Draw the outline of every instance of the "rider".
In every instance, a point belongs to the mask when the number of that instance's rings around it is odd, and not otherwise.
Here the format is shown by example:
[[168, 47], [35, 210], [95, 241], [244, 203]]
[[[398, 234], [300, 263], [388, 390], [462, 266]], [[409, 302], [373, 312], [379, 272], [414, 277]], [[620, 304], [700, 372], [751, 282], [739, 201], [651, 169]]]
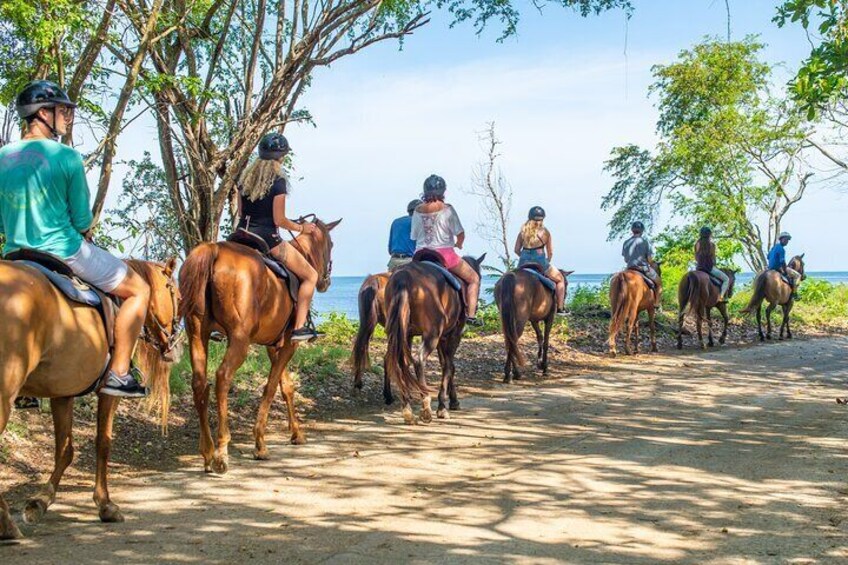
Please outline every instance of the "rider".
[[529, 264], [536, 264], [541, 267], [545, 275], [556, 283], [557, 314], [564, 315], [565, 283], [562, 273], [551, 264], [553, 253], [553, 247], [552, 236], [549, 231], [544, 225], [546, 214], [543, 208], [539, 206], [535, 206], [530, 209], [527, 222], [522, 226], [515, 243], [515, 252], [519, 257], [519, 267]]
[[439, 254], [443, 260], [446, 268], [466, 282], [467, 323], [471, 325], [482, 325], [476, 316], [480, 278], [473, 268], [457, 254], [454, 248], [462, 249], [465, 239], [464, 229], [456, 212], [452, 206], [444, 202], [446, 187], [445, 179], [437, 175], [430, 175], [423, 184], [422, 204], [416, 207], [412, 217], [411, 238], [416, 241], [416, 251], [423, 249], [431, 250]]
[[653, 252], [653, 248], [651, 243], [647, 237], [643, 235], [645, 230], [644, 225], [641, 221], [634, 221], [631, 226], [632, 237], [624, 242], [622, 250], [622, 255], [625, 261], [627, 268], [641, 272], [652, 282], [654, 286], [653, 290], [655, 299], [655, 304], [659, 306], [660, 298], [658, 293], [658, 289], [660, 285], [658, 275], [654, 267]]
[[268, 133], [260, 140], [258, 151], [259, 157], [250, 164], [240, 177], [238, 227], [261, 237], [269, 247], [272, 255], [294, 273], [301, 280], [296, 307], [294, 329], [291, 336], [291, 341], [302, 341], [321, 336], [307, 322], [311, 304], [318, 278], [317, 272], [297, 249], [279, 236], [278, 228], [309, 235], [318, 229], [313, 223], [293, 221], [286, 217], [286, 198], [290, 188], [282, 163], [291, 149], [287, 140], [281, 133]]
[[729, 288], [730, 279], [727, 274], [716, 266], [716, 248], [715, 243], [711, 241], [712, 231], [710, 227], [705, 226], [700, 229], [700, 237], [695, 246], [694, 251], [697, 265], [696, 270], [704, 272], [712, 276], [721, 281], [720, 297], [719, 302], [724, 302]]
[[391, 225], [388, 246], [388, 251], [390, 255], [390, 259], [388, 263], [388, 270], [391, 271], [410, 262], [415, 252], [415, 241], [411, 239], [412, 216], [417, 206], [422, 203], [420, 199], [416, 199], [409, 202], [407, 206], [407, 215], [395, 219]]
[[777, 271], [787, 278], [792, 289], [792, 298], [798, 300], [797, 290], [801, 277], [800, 273], [788, 267], [786, 263], [785, 249], [792, 237], [788, 232], [783, 232], [779, 234], [778, 241], [769, 252], [768, 257], [768, 269]]
[[148, 309], [150, 289], [147, 283], [124, 262], [91, 243], [93, 218], [83, 160], [79, 152], [57, 141], [71, 126], [76, 105], [58, 85], [47, 80], [31, 81], [16, 98], [16, 109], [19, 117], [26, 122], [26, 130], [21, 140], [0, 148], [0, 230], [6, 237], [5, 254], [26, 248], [53, 254], [63, 260], [77, 276], [96, 287], [122, 300], [115, 323], [115, 342], [107, 376], [99, 393], [123, 397], [145, 397], [149, 391], [139, 383], [144, 379], [142, 373], [130, 364], [132, 351], [140, 335]]

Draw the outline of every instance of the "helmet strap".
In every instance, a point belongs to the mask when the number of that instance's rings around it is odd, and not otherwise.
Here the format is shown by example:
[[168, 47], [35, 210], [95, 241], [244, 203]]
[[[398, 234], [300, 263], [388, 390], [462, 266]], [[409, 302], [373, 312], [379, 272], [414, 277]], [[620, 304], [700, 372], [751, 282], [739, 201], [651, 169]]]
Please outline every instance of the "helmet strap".
[[51, 133], [51, 137], [55, 140], [59, 139], [60, 135], [55, 128], [56, 118], [56, 106], [52, 106], [53, 118], [53, 126], [43, 119], [37, 113], [34, 119], [39, 121], [48, 128]]

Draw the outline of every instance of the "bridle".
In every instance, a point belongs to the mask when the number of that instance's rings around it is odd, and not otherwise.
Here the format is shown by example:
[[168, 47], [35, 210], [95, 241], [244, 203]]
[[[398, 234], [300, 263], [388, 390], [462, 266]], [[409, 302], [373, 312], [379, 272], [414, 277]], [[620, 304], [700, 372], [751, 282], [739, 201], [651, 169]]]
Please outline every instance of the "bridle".
[[[321, 275], [319, 287], [329, 286], [332, 272], [332, 265], [333, 265], [330, 252], [324, 254], [323, 260], [324, 258], [323, 272]], [[313, 212], [304, 216], [299, 217], [295, 222], [300, 224], [312, 219], [317, 226], [324, 225]], [[290, 242], [304, 258], [307, 258], [307, 254], [295, 236], [291, 231], [287, 230], [292, 237]]]
[[166, 276], [166, 287], [169, 292], [172, 306], [173, 316], [170, 333], [167, 329], [159, 320], [155, 313], [151, 311], [152, 305], [152, 300], [148, 306], [148, 318], [152, 320], [158, 333], [158, 339], [153, 337], [148, 329], [147, 324], [143, 326], [140, 338], [154, 348], [164, 357], [174, 350], [182, 339], [184, 334], [179, 326], [179, 319], [177, 297], [177, 291], [172, 277]]

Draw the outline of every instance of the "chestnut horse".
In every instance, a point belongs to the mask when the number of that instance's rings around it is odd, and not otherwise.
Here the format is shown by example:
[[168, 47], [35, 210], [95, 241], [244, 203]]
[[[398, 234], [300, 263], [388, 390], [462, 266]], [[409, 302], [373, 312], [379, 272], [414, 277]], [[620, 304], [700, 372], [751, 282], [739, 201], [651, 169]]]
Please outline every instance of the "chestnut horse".
[[[617, 356], [616, 339], [622, 325], [626, 325], [625, 351], [628, 355], [632, 354], [631, 343], [632, 335], [635, 329], [635, 353], [639, 353], [640, 340], [639, 335], [639, 313], [646, 310], [649, 318], [651, 347], [652, 353], [657, 351], [656, 339], [655, 316], [656, 307], [654, 294], [640, 273], [629, 268], [614, 275], [610, 283], [610, 302], [612, 315], [609, 330], [608, 342], [610, 355]], [[658, 286], [656, 290], [656, 295], [661, 296], [662, 289], [660, 264], [656, 263]]]
[[[279, 279], [264, 263], [258, 251], [236, 242], [202, 243], [191, 251], [180, 271], [181, 313], [185, 318], [193, 373], [192, 386], [195, 406], [200, 422], [200, 449], [206, 472], [226, 473], [228, 469], [228, 446], [230, 439], [228, 420], [228, 394], [234, 375], [246, 358], [251, 344], [266, 345], [271, 367], [260, 405], [254, 430], [256, 459], [268, 459], [265, 432], [269, 410], [278, 387], [286, 403], [292, 444], [304, 444], [305, 438], [298, 423], [294, 402], [294, 386], [286, 368], [298, 345], [289, 339], [293, 327], [295, 304], [283, 280]], [[332, 241], [329, 234], [341, 220], [327, 224], [315, 219], [316, 231], [308, 235], [300, 235], [293, 240], [291, 252], [300, 252], [318, 273], [317, 291], [324, 292], [330, 286]], [[207, 381], [208, 345], [211, 331], [218, 331], [227, 335], [227, 348], [221, 364], [216, 373], [215, 388], [218, 418], [217, 446], [213, 441], [208, 416], [210, 388]]]
[[[524, 356], [519, 346], [519, 340], [529, 320], [535, 332], [538, 347], [537, 352], [537, 367], [547, 375], [549, 338], [556, 313], [556, 299], [554, 293], [543, 285], [538, 277], [521, 268], [504, 274], [496, 284], [494, 290], [494, 297], [499, 310], [507, 354], [504, 369], [504, 382], [509, 383], [521, 377], [520, 369], [525, 365]], [[573, 271], [561, 271], [564, 280], [567, 294], [568, 277]], [[544, 332], [539, 326], [544, 322]]]
[[[391, 275], [385, 290], [385, 300], [387, 305], [387, 351], [385, 359], [385, 370], [390, 380], [398, 387], [402, 400], [403, 418], [408, 425], [414, 423], [410, 400], [413, 393], [420, 393], [423, 397], [421, 420], [426, 423], [432, 422], [431, 391], [426, 382], [425, 365], [430, 354], [437, 348], [442, 371], [441, 385], [439, 390], [437, 417], [449, 418], [446, 402], [450, 396], [450, 410], [459, 410], [455, 381], [454, 356], [459, 345], [466, 320], [465, 305], [460, 293], [451, 286], [440, 271], [424, 262], [414, 261], [410, 264], [397, 268]], [[468, 256], [462, 258], [479, 274], [484, 255], [476, 259]], [[411, 350], [413, 336], [423, 336], [417, 358], [413, 359]], [[414, 364], [416, 376], [410, 373], [410, 363]]]
[[[705, 317], [707, 321], [708, 335], [708, 346], [713, 348], [714, 344], [711, 322], [711, 311], [714, 307], [718, 309], [723, 319], [723, 329], [718, 343], [725, 344], [729, 320], [726, 302], [719, 302], [720, 296], [720, 287], [716, 286], [706, 272], [700, 271], [690, 271], [681, 279], [678, 290], [678, 297], [679, 309], [678, 318], [677, 349], [682, 349], [682, 338], [683, 324], [687, 309], [695, 314], [698, 339], [701, 349], [706, 349], [703, 339], [702, 326]], [[732, 297], [734, 291], [736, 271], [728, 269], [721, 269], [729, 278], [728, 292], [726, 298]]]
[[[101, 317], [94, 308], [70, 302], [35, 268], [12, 261], [0, 261], [0, 316], [5, 324], [0, 336], [0, 434], [6, 428], [15, 398], [21, 396], [49, 398], [54, 425], [55, 449], [54, 469], [47, 484], [26, 503], [22, 518], [29, 524], [40, 520], [54, 500], [63, 474], [72, 461], [74, 453], [72, 434], [74, 398], [94, 384], [106, 365], [109, 346]], [[150, 400], [162, 410], [162, 422], [166, 422], [170, 391], [169, 384], [170, 364], [177, 355], [177, 289], [172, 277], [175, 264], [173, 259], [163, 265], [129, 260], [130, 265], [151, 287], [151, 299], [143, 330], [145, 339], [138, 342], [137, 357], [152, 392]], [[95, 500], [102, 522], [122, 522], [123, 517], [117, 505], [111, 501], [107, 483], [107, 475], [112, 439], [112, 426], [119, 398], [99, 394], [97, 410]], [[21, 534], [11, 517], [9, 508], [0, 494], [0, 540], [20, 538]]]
[[[385, 289], [391, 273], [386, 272], [368, 276], [362, 284], [358, 293], [359, 325], [354, 344], [351, 363], [354, 370], [354, 387], [360, 391], [363, 387], [362, 374], [371, 368], [371, 362], [369, 352], [369, 345], [377, 324], [386, 326]], [[393, 400], [388, 374], [384, 374], [384, 381], [383, 394], [386, 404], [391, 404]]]
[[[793, 339], [790, 327], [790, 313], [794, 304], [791, 287], [785, 282], [776, 270], [767, 270], [757, 276], [753, 284], [753, 294], [748, 306], [741, 312], [748, 313], [755, 310], [759, 337], [761, 341], [772, 338], [771, 314], [778, 305], [782, 306], [783, 316], [780, 327], [779, 339], [784, 339], [784, 328], [788, 339]], [[800, 274], [803, 281], [806, 277], [805, 272], [804, 254], [791, 258], [787, 266]], [[767, 329], [767, 335], [763, 334], [761, 318], [761, 308], [764, 301], [769, 303], [766, 309]]]

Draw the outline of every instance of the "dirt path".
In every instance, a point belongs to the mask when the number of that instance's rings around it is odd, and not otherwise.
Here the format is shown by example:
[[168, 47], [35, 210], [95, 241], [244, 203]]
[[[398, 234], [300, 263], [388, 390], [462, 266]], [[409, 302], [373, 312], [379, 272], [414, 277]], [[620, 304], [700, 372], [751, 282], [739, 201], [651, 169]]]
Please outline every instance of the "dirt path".
[[1, 563], [141, 563], [330, 562], [425, 562], [782, 563], [848, 562], [848, 514], [846, 508], [848, 409], [833, 400], [848, 393], [848, 338], [831, 338], [711, 352], [703, 355], [641, 357], [639, 361], [619, 360], [594, 373], [569, 376], [569, 367], [557, 367], [556, 379], [541, 385], [464, 391], [462, 411], [429, 426], [405, 427], [396, 411], [309, 425], [309, 444], [300, 448], [284, 444], [277, 421], [270, 462], [254, 462], [246, 439], [236, 440], [227, 477], [204, 476], [196, 455], [180, 457], [180, 471], [114, 477], [111, 491], [127, 516], [127, 523], [107, 527], [97, 522], [88, 482], [73, 477], [41, 525], [23, 528], [28, 538], [18, 545], [0, 547]]

